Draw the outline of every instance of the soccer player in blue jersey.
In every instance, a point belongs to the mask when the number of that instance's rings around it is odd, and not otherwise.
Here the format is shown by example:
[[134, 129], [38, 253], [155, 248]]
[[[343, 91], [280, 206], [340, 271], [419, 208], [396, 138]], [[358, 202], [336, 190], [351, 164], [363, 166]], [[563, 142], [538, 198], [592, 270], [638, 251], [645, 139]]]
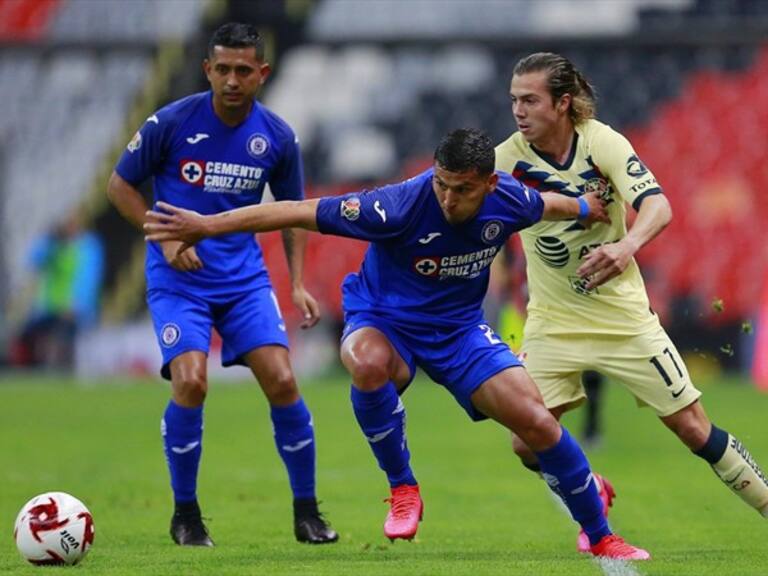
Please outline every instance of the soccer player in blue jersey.
[[[337, 536], [318, 511], [315, 490], [315, 448], [312, 418], [298, 391], [289, 359], [286, 330], [257, 241], [251, 233], [234, 233], [199, 243], [195, 248], [178, 253], [179, 243], [170, 241], [148, 244], [146, 263], [147, 299], [163, 357], [162, 375], [172, 382], [172, 396], [162, 420], [162, 433], [175, 501], [170, 534], [178, 545], [213, 546], [202, 519], [196, 493], [203, 429], [203, 404], [208, 390], [206, 361], [213, 326], [223, 338], [223, 365], [245, 364], [252, 370], [269, 402], [276, 446], [286, 466], [294, 499], [294, 533], [299, 542], [320, 543], [336, 542]], [[132, 139], [109, 180], [108, 196], [123, 216], [140, 229], [145, 221], [146, 204], [136, 187], [152, 176], [155, 199], [174, 203], [210, 214], [261, 202], [266, 182], [277, 199], [298, 201], [303, 198], [302, 164], [297, 140], [288, 124], [254, 99], [270, 71], [258, 31], [251, 25], [232, 23], [220, 27], [211, 38], [203, 66], [212, 90], [180, 99], [154, 113]], [[303, 287], [302, 272], [306, 231], [285, 229], [283, 239], [292, 280], [294, 302], [304, 314], [303, 328], [318, 322], [318, 304]]]
[[417, 365], [451, 393], [472, 419], [493, 418], [533, 445], [551, 489], [560, 495], [588, 535], [595, 555], [627, 559], [647, 559], [647, 552], [630, 545], [610, 531], [586, 457], [570, 435], [547, 410], [536, 387], [517, 358], [484, 320], [481, 305], [488, 286], [489, 266], [510, 235], [543, 219], [578, 219], [587, 227], [598, 221], [607, 221], [604, 207], [594, 193], [577, 199], [557, 194], [539, 194], [510, 176], [494, 173], [494, 148], [488, 136], [476, 130], [456, 130], [444, 138], [436, 150], [434, 168], [404, 182], [344, 196], [250, 207], [208, 216], [159, 202], [157, 211], [147, 214], [147, 241], [183, 241], [187, 247], [205, 237], [240, 231], [261, 231], [298, 227], [371, 241], [360, 272], [347, 277], [342, 288], [345, 319], [341, 357], [352, 378], [351, 398], [356, 418], [391, 487], [390, 509], [383, 529], [388, 538], [413, 539], [424, 507], [411, 465], [405, 432], [405, 409], [400, 396], [413, 379]]

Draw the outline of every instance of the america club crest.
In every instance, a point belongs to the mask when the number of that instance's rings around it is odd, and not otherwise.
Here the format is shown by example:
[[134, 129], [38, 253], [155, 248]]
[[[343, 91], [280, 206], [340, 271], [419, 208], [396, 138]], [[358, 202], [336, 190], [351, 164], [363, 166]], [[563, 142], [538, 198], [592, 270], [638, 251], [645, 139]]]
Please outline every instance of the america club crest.
[[260, 158], [269, 150], [269, 141], [263, 134], [255, 133], [250, 136], [247, 142], [247, 151], [250, 156], [254, 158]]
[[483, 227], [481, 233], [481, 237], [483, 241], [487, 244], [491, 244], [502, 232], [504, 228], [503, 223], [498, 220], [493, 220], [486, 223]]
[[161, 334], [161, 340], [164, 347], [169, 348], [175, 345], [179, 341], [181, 333], [180, 328], [174, 323], [167, 323], [162, 327]]
[[349, 221], [354, 221], [358, 219], [360, 215], [361, 203], [358, 197], [351, 197], [341, 202], [340, 209], [341, 216]]

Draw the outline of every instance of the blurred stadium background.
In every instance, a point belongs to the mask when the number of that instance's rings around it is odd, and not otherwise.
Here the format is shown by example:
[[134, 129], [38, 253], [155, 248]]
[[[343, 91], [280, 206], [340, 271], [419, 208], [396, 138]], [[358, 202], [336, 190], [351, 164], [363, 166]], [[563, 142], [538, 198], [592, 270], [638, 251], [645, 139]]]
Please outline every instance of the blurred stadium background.
[[[155, 374], [160, 361], [143, 298], [143, 241], [106, 202], [105, 183], [119, 153], [151, 112], [170, 100], [207, 88], [200, 66], [209, 33], [226, 20], [255, 22], [265, 35], [274, 70], [261, 99], [291, 124], [302, 141], [308, 196], [334, 194], [411, 175], [429, 164], [438, 137], [454, 127], [483, 127], [499, 142], [515, 130], [507, 92], [512, 68], [518, 57], [536, 50], [562, 51], [582, 69], [599, 91], [598, 117], [628, 135], [667, 193], [676, 214], [671, 228], [639, 254], [653, 304], [696, 373], [739, 372], [768, 388], [768, 244], [764, 241], [768, 204], [768, 2], [760, 0], [201, 0], [0, 0], [0, 310], [0, 366], [14, 366], [14, 339], [27, 316], [36, 290], [28, 256], [34, 241], [76, 210], [102, 239], [106, 253], [100, 322], [77, 336], [74, 368], [79, 376], [97, 379], [118, 373], [134, 375]], [[307, 376], [335, 367], [341, 278], [358, 265], [365, 246], [358, 242], [312, 236], [306, 273], [308, 287], [322, 302], [326, 319], [317, 330], [293, 336], [297, 370]], [[279, 237], [266, 234], [261, 243], [286, 316], [296, 325]]]

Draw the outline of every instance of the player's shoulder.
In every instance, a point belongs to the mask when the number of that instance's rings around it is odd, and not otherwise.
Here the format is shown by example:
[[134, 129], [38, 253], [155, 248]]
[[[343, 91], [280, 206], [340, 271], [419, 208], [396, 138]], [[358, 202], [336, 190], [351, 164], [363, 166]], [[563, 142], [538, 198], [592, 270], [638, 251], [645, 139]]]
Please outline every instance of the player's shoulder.
[[205, 92], [195, 93], [169, 103], [156, 111], [153, 115], [148, 118], [148, 122], [154, 122], [158, 124], [165, 123], [177, 124], [205, 106], [207, 100], [210, 96], [210, 92]]
[[253, 119], [264, 124], [265, 126], [272, 134], [276, 138], [280, 141], [291, 141], [296, 138], [295, 134], [289, 123], [276, 113], [258, 101], [254, 101], [254, 110], [252, 116]]
[[516, 131], [505, 140], [498, 144], [495, 148], [496, 154], [503, 154], [519, 152], [528, 147], [527, 143], [521, 132]]
[[517, 131], [496, 146], [495, 150], [496, 158], [496, 169], [508, 172], [512, 171], [516, 163], [522, 158], [526, 158], [529, 154], [530, 146], [521, 133]]
[[619, 132], [607, 124], [595, 119], [589, 119], [576, 124], [575, 129], [580, 139], [584, 142], [588, 149], [603, 148], [607, 150], [613, 145], [625, 142], [626, 138]]

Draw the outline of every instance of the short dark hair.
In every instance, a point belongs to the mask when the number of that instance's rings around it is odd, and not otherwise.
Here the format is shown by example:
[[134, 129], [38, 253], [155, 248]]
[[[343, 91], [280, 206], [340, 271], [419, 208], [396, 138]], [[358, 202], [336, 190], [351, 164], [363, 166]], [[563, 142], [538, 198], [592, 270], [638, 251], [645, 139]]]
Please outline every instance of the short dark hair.
[[573, 64], [569, 59], [559, 54], [544, 52], [531, 54], [520, 60], [514, 68], [513, 75], [521, 75], [529, 73], [543, 71], [547, 73], [549, 91], [554, 101], [558, 100], [566, 93], [571, 94], [571, 105], [569, 109], [569, 115], [574, 124], [593, 118], [596, 112], [596, 95], [595, 90], [580, 71]]
[[246, 48], [251, 47], [255, 48], [256, 58], [260, 61], [264, 59], [264, 43], [262, 38], [255, 26], [248, 24], [235, 22], [231, 22], [223, 25], [216, 30], [211, 37], [208, 44], [208, 57], [213, 56], [215, 46], [220, 46], [228, 48]]
[[475, 170], [482, 175], [490, 174], [494, 171], [495, 163], [495, 152], [493, 144], [489, 136], [481, 130], [468, 128], [454, 130], [445, 136], [438, 145], [434, 154], [434, 160], [443, 168], [451, 172], [464, 172]]

